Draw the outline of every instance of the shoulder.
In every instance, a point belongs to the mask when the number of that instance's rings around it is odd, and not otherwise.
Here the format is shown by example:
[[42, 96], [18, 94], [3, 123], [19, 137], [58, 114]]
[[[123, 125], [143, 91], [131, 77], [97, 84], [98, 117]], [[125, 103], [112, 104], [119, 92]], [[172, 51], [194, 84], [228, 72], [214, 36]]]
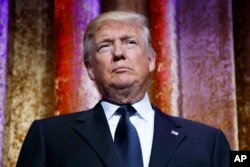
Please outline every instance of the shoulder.
[[155, 111], [156, 115], [159, 118], [154, 121], [166, 122], [161, 124], [162, 125], [168, 125], [170, 126], [177, 131], [184, 132], [182, 133], [186, 134], [186, 138], [185, 142], [189, 145], [194, 145], [194, 143], [199, 143], [199, 146], [204, 144], [204, 147], [212, 148], [215, 147], [217, 148], [222, 147], [226, 149], [227, 150], [231, 149], [230, 148], [229, 144], [225, 135], [221, 129], [195, 121], [179, 117], [172, 116], [165, 114], [158, 109], [156, 107]]
[[84, 116], [86, 116], [90, 114], [91, 113], [93, 109], [89, 109], [89, 110], [74, 112], [75, 113], [69, 113], [61, 115], [57, 115], [45, 118], [43, 118], [35, 121], [40, 123], [43, 124], [48, 124], [59, 123], [63, 123], [67, 122], [76, 121], [79, 117]]
[[209, 125], [196, 121], [180, 117], [172, 116], [166, 114], [156, 107], [154, 107], [156, 114], [163, 122], [163, 120], [168, 122], [173, 125], [173, 126], [181, 129], [189, 134], [201, 134], [205, 136], [203, 137], [208, 136], [213, 137], [218, 134], [222, 134], [221, 133], [224, 135], [222, 131], [219, 129], [210, 125]]
[[[173, 130], [176, 136], [182, 137], [182, 140], [175, 154], [176, 162], [181, 163], [187, 163], [194, 164], [190, 166], [200, 166], [194, 163], [198, 161], [201, 166], [202, 163], [207, 164], [217, 164], [214, 166], [224, 166], [222, 167], [228, 166], [230, 146], [223, 132], [219, 129], [199, 122], [190, 120], [183, 118], [171, 116], [162, 113], [159, 109], [155, 108], [155, 118], [156, 116], [155, 122], [159, 121], [161, 126], [157, 126], [160, 129], [164, 129], [162, 126], [170, 126], [170, 128], [166, 128], [164, 131], [160, 130], [162, 132], [158, 136], [162, 137], [162, 134], [172, 133]], [[172, 135], [167, 135], [169, 139]]]
[[170, 116], [169, 115], [170, 119], [171, 119], [178, 124], [184, 129], [188, 130], [189, 128], [190, 130], [193, 129], [200, 130], [215, 131], [220, 130], [217, 128], [213, 127], [210, 125], [206, 124], [196, 121], [180, 117]]
[[61, 115], [53, 116], [45, 118], [34, 120], [30, 128], [31, 129], [38, 129], [45, 132], [50, 132], [64, 130], [70, 130], [70, 128], [74, 127], [79, 120], [86, 119], [93, 116], [95, 112], [95, 110], [94, 108], [86, 110]]

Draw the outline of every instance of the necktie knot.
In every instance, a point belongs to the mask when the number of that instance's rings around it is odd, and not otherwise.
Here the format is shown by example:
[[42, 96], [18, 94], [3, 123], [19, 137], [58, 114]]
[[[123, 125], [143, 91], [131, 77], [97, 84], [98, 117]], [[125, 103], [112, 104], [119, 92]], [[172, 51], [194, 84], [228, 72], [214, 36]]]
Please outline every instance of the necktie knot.
[[116, 114], [117, 112], [117, 114], [122, 116], [126, 115], [130, 117], [131, 116], [136, 113], [136, 111], [133, 106], [129, 104], [126, 104], [121, 106], [117, 109]]

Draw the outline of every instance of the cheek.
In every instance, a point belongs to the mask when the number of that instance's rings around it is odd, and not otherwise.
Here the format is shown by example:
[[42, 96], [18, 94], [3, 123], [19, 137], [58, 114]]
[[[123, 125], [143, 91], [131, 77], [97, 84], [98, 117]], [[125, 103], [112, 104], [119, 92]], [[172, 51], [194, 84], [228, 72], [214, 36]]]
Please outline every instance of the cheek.
[[111, 62], [112, 58], [112, 55], [110, 53], [100, 54], [96, 53], [93, 59], [93, 65], [100, 67], [98, 66], [100, 66], [104, 67], [103, 68], [108, 66]]
[[140, 70], [146, 69], [150, 68], [149, 67], [150, 62], [148, 56], [147, 57], [146, 53], [141, 53], [136, 56], [136, 54], [134, 60], [135, 61], [133, 61], [135, 65], [143, 69]]
[[101, 60], [97, 59], [98, 60], [93, 61], [93, 66], [95, 75], [97, 76], [101, 76], [101, 77], [106, 74], [109, 70], [109, 64], [111, 64], [104, 60]]

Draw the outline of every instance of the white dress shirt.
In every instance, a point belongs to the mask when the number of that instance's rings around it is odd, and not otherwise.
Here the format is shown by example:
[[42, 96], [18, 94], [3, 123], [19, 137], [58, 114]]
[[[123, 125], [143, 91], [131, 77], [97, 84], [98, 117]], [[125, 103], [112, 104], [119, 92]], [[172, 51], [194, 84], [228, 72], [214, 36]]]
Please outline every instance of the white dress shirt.
[[[137, 131], [140, 141], [142, 151], [143, 161], [144, 167], [148, 167], [151, 153], [153, 139], [154, 125], [154, 111], [149, 101], [148, 94], [146, 94], [142, 100], [136, 103], [132, 104], [132, 106], [136, 109], [137, 113], [129, 118], [131, 122], [135, 127]], [[115, 114], [115, 112], [119, 107], [118, 105], [112, 104], [106, 101], [102, 101], [101, 104], [105, 112], [113, 139], [114, 140], [115, 131], [119, 121], [120, 117], [120, 115]]]

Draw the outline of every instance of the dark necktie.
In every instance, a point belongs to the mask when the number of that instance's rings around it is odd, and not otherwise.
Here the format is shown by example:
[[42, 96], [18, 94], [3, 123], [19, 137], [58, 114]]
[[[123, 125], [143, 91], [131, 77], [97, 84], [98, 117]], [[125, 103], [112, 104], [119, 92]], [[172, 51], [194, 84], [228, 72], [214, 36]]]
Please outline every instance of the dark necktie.
[[124, 105], [120, 107], [119, 107], [117, 111], [115, 112], [120, 115], [121, 115], [121, 117], [117, 126], [115, 134], [115, 138], [114, 142], [121, 167], [143, 167], [143, 162], [141, 148], [139, 138], [136, 130], [132, 123], [130, 122], [129, 117], [135, 113], [136, 113], [136, 110], [130, 105]]

